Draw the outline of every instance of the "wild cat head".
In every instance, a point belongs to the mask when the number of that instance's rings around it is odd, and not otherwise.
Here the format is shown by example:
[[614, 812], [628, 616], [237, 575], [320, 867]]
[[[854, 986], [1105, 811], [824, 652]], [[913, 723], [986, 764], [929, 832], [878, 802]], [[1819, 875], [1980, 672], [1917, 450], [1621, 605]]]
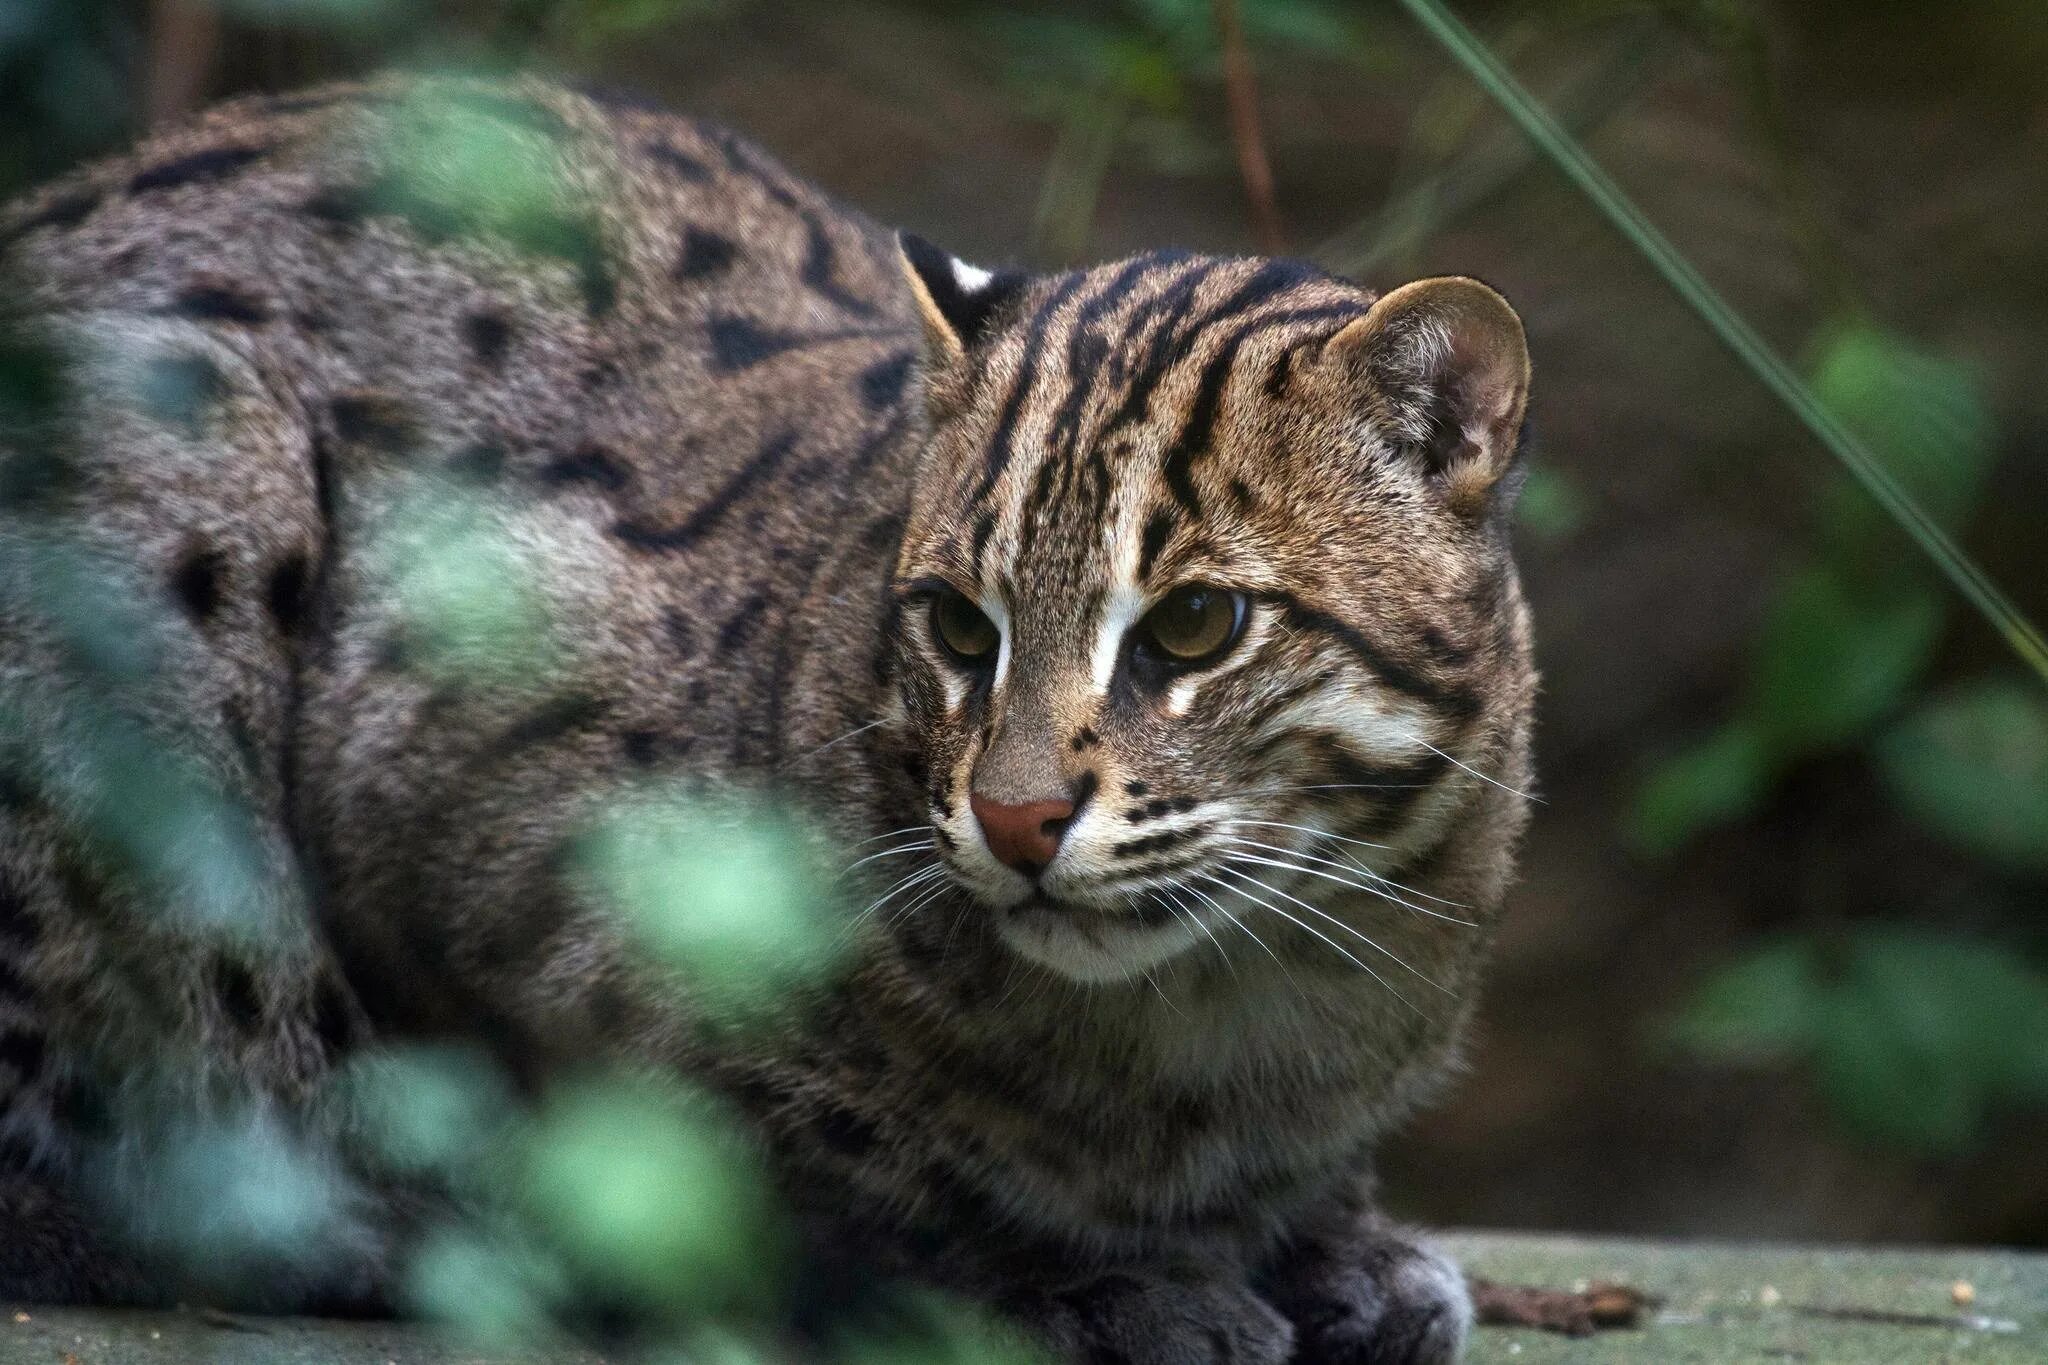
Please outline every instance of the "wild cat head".
[[[944, 864], [1015, 951], [1078, 980], [1127, 978], [1268, 910], [1313, 924], [1287, 882], [1314, 875], [1368, 886], [1442, 837], [1487, 753], [1520, 725], [1528, 702], [1525, 628], [1505, 535], [1530, 367], [1520, 321], [1498, 293], [1470, 278], [1423, 279], [1380, 297], [1300, 262], [1155, 254], [1045, 279], [986, 273], [908, 237], [902, 254], [926, 329], [926, 399], [932, 427], [895, 576], [897, 678], [928, 772], [927, 811]], [[1331, 854], [1371, 849], [1378, 864]]]

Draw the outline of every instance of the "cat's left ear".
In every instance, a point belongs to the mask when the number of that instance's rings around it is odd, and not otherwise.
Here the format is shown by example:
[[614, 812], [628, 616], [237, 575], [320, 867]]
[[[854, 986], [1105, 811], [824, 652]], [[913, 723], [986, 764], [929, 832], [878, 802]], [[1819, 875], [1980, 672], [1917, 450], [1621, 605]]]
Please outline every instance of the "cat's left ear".
[[1023, 273], [1008, 271], [994, 272], [970, 265], [909, 232], [898, 232], [897, 241], [903, 269], [923, 321], [928, 346], [933, 360], [959, 360], [989, 334], [995, 317], [1022, 292], [1028, 279]]
[[1325, 356], [1347, 367], [1366, 386], [1371, 407], [1392, 438], [1438, 476], [1453, 506], [1477, 508], [1513, 464], [1527, 401], [1530, 365], [1522, 322], [1507, 301], [1488, 285], [1466, 277], [1441, 277], [1405, 284], [1375, 301], [1366, 316], [1346, 326], [1327, 343]]

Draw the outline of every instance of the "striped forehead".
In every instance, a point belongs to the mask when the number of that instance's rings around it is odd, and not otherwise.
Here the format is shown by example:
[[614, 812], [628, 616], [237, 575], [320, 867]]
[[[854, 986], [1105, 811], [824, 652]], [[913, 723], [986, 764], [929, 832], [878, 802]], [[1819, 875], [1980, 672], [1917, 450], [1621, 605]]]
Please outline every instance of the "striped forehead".
[[1303, 263], [1154, 255], [1063, 277], [1043, 290], [1023, 327], [1014, 370], [997, 386], [993, 424], [973, 496], [971, 555], [977, 579], [1069, 615], [1142, 592], [1141, 574], [1174, 521], [1201, 517], [1193, 469], [1207, 454], [1223, 395], [1247, 343], [1267, 332], [1329, 332], [1365, 312], [1364, 294]]

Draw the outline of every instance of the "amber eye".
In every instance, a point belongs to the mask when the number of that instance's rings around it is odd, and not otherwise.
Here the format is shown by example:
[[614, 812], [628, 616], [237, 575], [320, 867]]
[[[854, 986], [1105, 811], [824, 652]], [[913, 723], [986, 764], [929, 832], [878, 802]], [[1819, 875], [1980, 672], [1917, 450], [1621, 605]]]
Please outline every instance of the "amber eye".
[[1206, 585], [1187, 585], [1174, 590], [1148, 613], [1139, 624], [1139, 643], [1157, 656], [1178, 665], [1207, 661], [1221, 654], [1234, 641], [1243, 624], [1247, 606], [1242, 594]]
[[985, 661], [992, 656], [999, 642], [999, 633], [994, 623], [968, 599], [957, 592], [943, 591], [933, 597], [931, 616], [934, 633], [946, 650], [961, 661], [972, 663]]

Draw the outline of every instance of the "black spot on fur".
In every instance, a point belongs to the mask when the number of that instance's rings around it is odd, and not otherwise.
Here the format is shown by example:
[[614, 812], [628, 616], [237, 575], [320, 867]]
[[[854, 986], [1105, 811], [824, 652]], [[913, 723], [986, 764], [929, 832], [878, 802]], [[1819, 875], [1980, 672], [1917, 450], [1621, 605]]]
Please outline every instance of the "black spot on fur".
[[690, 621], [680, 609], [672, 607], [665, 610], [662, 622], [672, 645], [678, 654], [687, 657], [695, 653], [696, 645], [695, 632]]
[[630, 482], [630, 473], [610, 452], [599, 446], [588, 445], [570, 454], [560, 456], [549, 462], [540, 472], [539, 479], [545, 484], [558, 487], [582, 484], [613, 492], [623, 489]]
[[463, 338], [480, 365], [494, 371], [502, 367], [510, 342], [512, 326], [501, 313], [486, 311], [472, 314], [463, 319], [461, 327]]
[[714, 363], [723, 370], [741, 370], [771, 359], [801, 345], [803, 338], [794, 335], [770, 330], [749, 319], [732, 316], [714, 318], [708, 328]]
[[509, 727], [491, 742], [490, 751], [494, 757], [501, 758], [587, 728], [610, 711], [610, 703], [601, 698], [581, 693], [572, 693], [548, 701]]
[[1126, 793], [1134, 797], [1143, 797], [1149, 789], [1147, 784], [1142, 781], [1135, 780], [1126, 783], [1125, 788]]
[[269, 153], [271, 147], [255, 146], [212, 148], [142, 170], [131, 178], [128, 188], [131, 193], [140, 193], [193, 183], [223, 179], [236, 173]]
[[502, 446], [492, 442], [482, 442], [466, 448], [449, 459], [445, 468], [450, 474], [463, 480], [480, 484], [496, 483], [503, 476], [507, 455]]
[[388, 395], [373, 393], [357, 393], [336, 397], [329, 406], [337, 434], [346, 442], [368, 446], [393, 453], [405, 452], [416, 444], [419, 430], [412, 413], [402, 401]]
[[206, 415], [227, 390], [227, 381], [216, 365], [205, 357], [189, 355], [154, 356], [144, 363], [136, 379], [136, 395], [141, 407], [159, 420], [184, 429], [188, 435], [197, 436], [203, 432]]
[[81, 191], [62, 195], [38, 212], [19, 221], [10, 229], [0, 234], [0, 245], [6, 245], [31, 232], [46, 227], [58, 228], [75, 226], [91, 213], [100, 203], [99, 193], [91, 191]]
[[669, 173], [683, 180], [700, 183], [710, 180], [713, 174], [710, 167], [701, 160], [681, 151], [666, 141], [651, 140], [644, 144], [644, 149], [648, 156]]
[[215, 960], [212, 975], [212, 989], [224, 1012], [232, 1023], [244, 1033], [254, 1033], [261, 1025], [263, 1012], [261, 999], [255, 979], [244, 964], [225, 955]]
[[720, 652], [729, 653], [741, 647], [761, 625], [768, 599], [767, 593], [757, 593], [745, 601], [735, 613], [722, 625], [717, 638], [717, 647]]
[[193, 285], [180, 292], [166, 311], [174, 315], [201, 320], [253, 325], [267, 322], [271, 315], [268, 306], [260, 300], [232, 288], [219, 285]]
[[905, 351], [888, 357], [871, 365], [862, 371], [858, 381], [863, 402], [869, 410], [880, 411], [893, 407], [899, 402], [915, 358], [913, 352]]
[[1249, 511], [1255, 500], [1252, 489], [1242, 479], [1234, 477], [1230, 480], [1228, 487], [1233, 504], [1240, 513]]
[[280, 632], [288, 638], [297, 636], [304, 626], [311, 578], [308, 557], [303, 553], [294, 552], [281, 559], [270, 572], [266, 584], [265, 602], [270, 615]]
[[331, 228], [353, 227], [371, 212], [370, 196], [364, 188], [355, 186], [328, 186], [318, 190], [301, 205], [302, 212], [325, 223]]
[[689, 548], [758, 483], [770, 477], [796, 447], [797, 431], [789, 428], [767, 439], [751, 459], [680, 524], [665, 528], [650, 528], [635, 522], [620, 522], [613, 532], [634, 548], [649, 551], [672, 552]]
[[226, 567], [223, 556], [215, 549], [202, 548], [188, 553], [174, 568], [169, 580], [171, 591], [195, 622], [205, 626], [221, 605], [221, 579]]
[[892, 547], [899, 544], [905, 521], [900, 515], [890, 514], [879, 518], [869, 524], [862, 534], [862, 546], [873, 551]]
[[660, 735], [653, 730], [637, 729], [624, 732], [620, 737], [622, 750], [629, 762], [639, 767], [651, 767], [660, 761], [662, 748]]
[[682, 280], [701, 280], [720, 274], [731, 266], [737, 254], [736, 244], [729, 237], [692, 225], [685, 231], [683, 245], [674, 270], [675, 277]]

